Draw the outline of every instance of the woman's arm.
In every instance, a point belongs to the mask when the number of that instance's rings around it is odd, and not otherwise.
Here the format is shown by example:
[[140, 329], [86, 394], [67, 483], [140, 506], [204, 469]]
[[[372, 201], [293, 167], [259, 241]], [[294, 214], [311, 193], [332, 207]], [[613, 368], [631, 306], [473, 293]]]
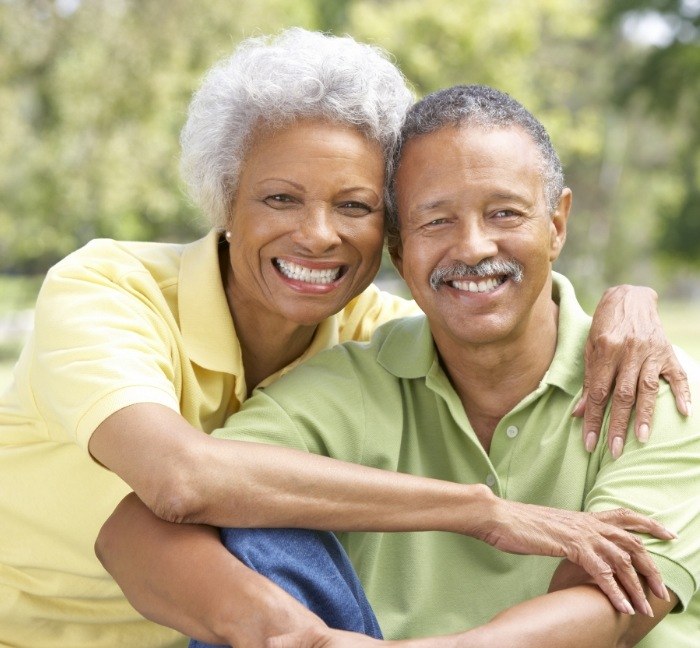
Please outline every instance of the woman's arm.
[[[646, 578], [661, 596], [664, 586], [646, 551], [624, 528], [649, 533], [668, 539], [673, 536], [655, 522], [631, 512], [619, 511], [591, 514], [557, 510], [501, 500], [483, 485], [465, 485], [368, 468], [286, 448], [211, 438], [193, 428], [176, 413], [164, 407], [145, 404], [122, 409], [106, 420], [94, 434], [89, 447], [95, 458], [121, 476], [151, 509], [166, 520], [244, 527], [294, 527], [340, 530], [413, 531], [426, 530], [450, 531], [479, 538], [504, 551], [567, 557], [586, 568], [620, 611], [629, 609], [628, 597], [636, 607], [644, 603], [639, 580], [631, 564]], [[176, 550], [172, 556], [160, 546], [143, 568], [135, 566], [129, 543], [148, 543], [147, 523], [159, 524], [155, 517], [141, 514], [138, 525], [129, 519], [123, 506], [103, 529], [97, 549], [116, 576], [133, 573], [135, 579], [179, 578], [173, 571], [183, 558]], [[201, 565], [204, 574], [217, 571], [218, 567]], [[129, 506], [142, 506], [136, 499]], [[190, 580], [182, 577], [182, 588]]]
[[152, 514], [133, 493], [120, 504], [99, 535], [96, 545], [97, 556], [118, 583], [133, 606], [148, 619], [173, 628], [188, 636], [213, 644], [233, 645], [239, 648], [257, 648], [264, 645], [265, 638], [294, 630], [325, 629], [324, 623], [284, 591], [234, 558], [222, 544], [217, 529], [201, 525], [177, 525], [163, 521]]

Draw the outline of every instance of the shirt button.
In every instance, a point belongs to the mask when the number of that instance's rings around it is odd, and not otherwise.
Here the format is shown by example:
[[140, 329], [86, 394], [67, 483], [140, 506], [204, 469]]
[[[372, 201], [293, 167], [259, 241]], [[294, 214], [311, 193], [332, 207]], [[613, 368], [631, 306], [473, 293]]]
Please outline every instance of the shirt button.
[[506, 430], [506, 434], [510, 439], [514, 438], [518, 435], [519, 431], [518, 427], [514, 426], [509, 426]]
[[496, 479], [494, 475], [489, 473], [486, 477], [485, 482], [488, 487], [492, 487], [496, 484]]

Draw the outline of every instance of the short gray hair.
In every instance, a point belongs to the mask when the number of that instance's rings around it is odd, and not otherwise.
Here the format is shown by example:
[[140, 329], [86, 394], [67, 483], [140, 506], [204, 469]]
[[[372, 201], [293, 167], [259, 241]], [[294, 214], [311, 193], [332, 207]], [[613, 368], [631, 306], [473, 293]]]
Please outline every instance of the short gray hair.
[[[474, 126], [485, 129], [494, 129], [516, 127], [523, 129], [532, 139], [539, 151], [541, 158], [541, 171], [546, 202], [551, 215], [556, 211], [564, 185], [564, 177], [561, 162], [543, 125], [517, 101], [505, 93], [484, 85], [458, 85], [431, 94], [415, 104], [409, 111], [402, 129], [400, 142], [396, 148], [393, 169], [397, 170], [403, 146], [413, 138], [433, 132], [448, 126]], [[390, 249], [396, 249], [399, 239], [399, 225], [395, 192], [395, 180], [393, 176], [389, 181], [387, 207], [387, 233]]]
[[253, 37], [242, 42], [231, 56], [221, 61], [208, 72], [190, 104], [187, 121], [181, 133], [181, 171], [193, 201], [215, 227], [225, 226], [237, 186], [241, 166], [254, 129], [261, 124], [277, 127], [300, 118], [319, 118], [354, 127], [381, 145], [387, 164], [387, 180], [400, 128], [413, 97], [402, 74], [381, 49], [344, 37], [336, 37], [292, 27], [275, 37]]

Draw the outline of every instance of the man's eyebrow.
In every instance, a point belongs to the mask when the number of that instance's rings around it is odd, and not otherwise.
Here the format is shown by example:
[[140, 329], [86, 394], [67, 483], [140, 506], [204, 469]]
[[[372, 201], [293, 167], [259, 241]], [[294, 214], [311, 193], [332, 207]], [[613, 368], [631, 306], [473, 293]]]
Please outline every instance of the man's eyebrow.
[[489, 195], [488, 200], [495, 200], [514, 201], [523, 204], [530, 204], [530, 200], [520, 194], [509, 192], [495, 192]]
[[[483, 203], [495, 201], [500, 201], [515, 202], [521, 205], [526, 206], [531, 205], [531, 200], [521, 194], [505, 191], [495, 191], [482, 199]], [[454, 202], [456, 198], [450, 197], [441, 197], [428, 200], [417, 205], [410, 211], [415, 214], [420, 214], [439, 209]]]
[[453, 201], [447, 198], [438, 198], [436, 199], [430, 200], [420, 203], [411, 210], [414, 213], [419, 214], [427, 212], [438, 209]]

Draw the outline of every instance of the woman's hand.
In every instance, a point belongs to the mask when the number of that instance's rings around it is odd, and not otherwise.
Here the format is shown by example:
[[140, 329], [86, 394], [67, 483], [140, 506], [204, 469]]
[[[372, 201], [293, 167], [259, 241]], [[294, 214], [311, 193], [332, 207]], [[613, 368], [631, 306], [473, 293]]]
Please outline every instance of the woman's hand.
[[665, 335], [657, 310], [657, 294], [649, 288], [624, 285], [608, 289], [597, 306], [585, 350], [585, 371], [582, 397], [572, 414], [584, 417], [583, 431], [585, 447], [590, 453], [595, 447], [599, 437], [606, 406], [613, 393], [608, 434], [608, 442], [612, 456], [617, 459], [622, 453], [628, 425], [634, 407], [636, 416], [635, 433], [640, 442], [648, 441], [660, 376], [668, 381], [675, 397], [678, 411], [688, 417], [691, 412], [691, 397], [686, 375]]
[[586, 571], [619, 612], [633, 614], [635, 609], [645, 615], [650, 615], [650, 608], [640, 581], [640, 575], [644, 578], [651, 590], [658, 598], [669, 600], [669, 594], [653, 561], [638, 537], [627, 531], [634, 531], [649, 534], [664, 540], [671, 540], [676, 536], [656, 522], [644, 516], [625, 509], [618, 509], [596, 513], [575, 512], [509, 501], [496, 498], [493, 514], [488, 522], [482, 525], [485, 531], [475, 536], [502, 551], [518, 554], [546, 555], [566, 558]]

